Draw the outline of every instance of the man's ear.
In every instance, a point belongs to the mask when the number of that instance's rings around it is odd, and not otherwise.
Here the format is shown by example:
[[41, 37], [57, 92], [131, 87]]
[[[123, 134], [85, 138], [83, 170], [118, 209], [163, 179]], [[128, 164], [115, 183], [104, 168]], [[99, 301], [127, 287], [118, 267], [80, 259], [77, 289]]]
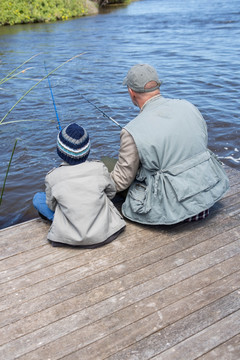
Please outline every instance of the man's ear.
[[136, 100], [136, 95], [135, 91], [130, 88], [128, 88], [129, 93], [132, 100], [132, 102], [135, 98]]
[[131, 97], [133, 93], [133, 90], [129, 87], [128, 86], [128, 91], [130, 95]]
[[128, 91], [131, 98], [132, 102], [135, 106], [139, 107], [138, 101], [137, 98], [136, 92], [130, 88], [128, 88]]

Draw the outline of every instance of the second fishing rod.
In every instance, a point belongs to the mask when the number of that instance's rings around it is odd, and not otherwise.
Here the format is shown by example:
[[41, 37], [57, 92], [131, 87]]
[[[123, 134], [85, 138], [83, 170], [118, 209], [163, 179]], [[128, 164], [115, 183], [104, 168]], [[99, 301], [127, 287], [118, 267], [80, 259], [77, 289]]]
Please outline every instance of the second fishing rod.
[[115, 124], [122, 129], [122, 126], [114, 119], [108, 115], [100, 108], [87, 98], [80, 92], [71, 86], [70, 87], [86, 101], [94, 107], [104, 115], [104, 117], [108, 118], [110, 120]]
[[[74, 88], [70, 86], [73, 90], [77, 93], [86, 101], [103, 114], [104, 116], [105, 117], [112, 121], [113, 123], [122, 129], [122, 127], [118, 122], [108, 115], [100, 108], [87, 98], [84, 95]], [[61, 131], [61, 127], [59, 118], [55, 102], [54, 96], [52, 90], [50, 80], [48, 76], [48, 80], [49, 88], [50, 90], [53, 103], [56, 115], [58, 124], [58, 130]], [[45, 62], [44, 63], [44, 64], [46, 72], [47, 72], [47, 70]]]

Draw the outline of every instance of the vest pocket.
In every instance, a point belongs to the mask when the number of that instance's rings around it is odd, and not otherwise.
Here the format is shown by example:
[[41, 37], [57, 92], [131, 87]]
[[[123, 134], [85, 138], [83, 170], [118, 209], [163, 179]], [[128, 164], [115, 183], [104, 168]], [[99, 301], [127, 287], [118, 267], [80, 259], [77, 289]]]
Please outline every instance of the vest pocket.
[[148, 204], [148, 193], [146, 185], [139, 183], [135, 183], [131, 188], [128, 195], [129, 196], [129, 200], [130, 206], [133, 212], [143, 214], [148, 213], [151, 209], [151, 208]]
[[192, 167], [184, 170], [176, 174], [166, 173], [164, 174], [167, 179], [171, 185], [179, 202], [183, 201], [194, 196], [202, 192], [207, 191], [214, 187], [220, 180], [211, 163], [211, 159], [208, 159]]

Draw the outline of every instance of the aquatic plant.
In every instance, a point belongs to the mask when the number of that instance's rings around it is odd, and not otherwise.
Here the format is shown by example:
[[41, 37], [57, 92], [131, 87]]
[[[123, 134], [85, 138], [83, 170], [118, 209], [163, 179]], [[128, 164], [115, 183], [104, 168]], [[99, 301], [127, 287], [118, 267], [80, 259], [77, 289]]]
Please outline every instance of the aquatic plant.
[[8, 165], [7, 170], [5, 176], [3, 185], [0, 198], [0, 204], [1, 206], [4, 190], [5, 190], [5, 186], [7, 178], [11, 164], [14, 152], [15, 152], [15, 150], [17, 143], [17, 141], [19, 140], [15, 139], [15, 142], [11, 155]]
[[[38, 84], [55, 72], [64, 65], [73, 60], [79, 57], [85, 53], [81, 53], [81, 54], [76, 55], [62, 63], [54, 69], [49, 72], [34, 85], [23, 94], [20, 98], [11, 108], [0, 121], [0, 125], [3, 125], [25, 121], [45, 121], [47, 120], [35, 119], [20, 120], [10, 121], [8, 122], [4, 121], [9, 114], [25, 96], [31, 92]], [[17, 73], [15, 72], [35, 57], [39, 55], [40, 54], [36, 54], [24, 62], [16, 68], [13, 70], [2, 79], [0, 79], [0, 85], [11, 79], [18, 74], [22, 72], [23, 71], [21, 71]], [[1, 205], [6, 183], [7, 178], [11, 164], [14, 153], [17, 144], [17, 140], [16, 138], [15, 142], [11, 155], [10, 159], [5, 176], [0, 198], [0, 205]]]
[[51, 21], [62, 20], [66, 20], [69, 18], [82, 16], [87, 15], [92, 12], [97, 12], [97, 9], [93, 3], [90, 8], [90, 2], [87, 0], [31, 0], [32, 1], [24, 0], [1, 0], [0, 9], [0, 25], [10, 25], [22, 23], [47, 22]]
[[[73, 57], [62, 63], [54, 69], [47, 74], [47, 75], [42, 78], [35, 84], [23, 94], [20, 98], [10, 109], [0, 121], [0, 125], [2, 125], [2, 124], [5, 119], [9, 114], [17, 105], [20, 101], [22, 101], [25, 96], [30, 92], [40, 83], [50, 75], [57, 71], [60, 68], [67, 63], [80, 56], [84, 54], [85, 53], [81, 53], [81, 54], [76, 55]], [[5, 79], [7, 78], [8, 80], [8, 76], [6, 76]], [[17, 68], [12, 72], [13, 73]], [[1, 81], [0, 83], [1, 85]]]
[[25, 61], [20, 65], [16, 68], [14, 69], [2, 79], [0, 79], [0, 85], [1, 85], [7, 81], [11, 79], [21, 73], [23, 73], [30, 68], [22, 70], [16, 74], [16, 71], [22, 67], [24, 65], [30, 61], [37, 56], [41, 54], [39, 53], [40, 54], [36, 54], [31, 57]]

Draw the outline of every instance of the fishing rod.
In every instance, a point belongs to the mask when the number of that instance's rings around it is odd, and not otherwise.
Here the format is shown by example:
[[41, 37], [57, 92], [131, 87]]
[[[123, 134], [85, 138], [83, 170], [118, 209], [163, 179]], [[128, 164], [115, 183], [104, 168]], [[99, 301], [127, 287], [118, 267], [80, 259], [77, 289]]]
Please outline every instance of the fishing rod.
[[[59, 118], [55, 102], [54, 97], [52, 90], [49, 76], [47, 76], [49, 87], [51, 94], [52, 99], [55, 111], [56, 116], [57, 118], [58, 126], [58, 130], [60, 131], [62, 130], [61, 127]], [[47, 75], [48, 73], [48, 71], [47, 70], [45, 61], [44, 60], [44, 64]]]
[[122, 127], [118, 122], [108, 115], [100, 108], [88, 99], [77, 90], [75, 89], [71, 86], [70, 87], [76, 92], [85, 100], [90, 104], [96, 108], [98, 110], [106, 117], [116, 124], [116, 125], [122, 129]]

